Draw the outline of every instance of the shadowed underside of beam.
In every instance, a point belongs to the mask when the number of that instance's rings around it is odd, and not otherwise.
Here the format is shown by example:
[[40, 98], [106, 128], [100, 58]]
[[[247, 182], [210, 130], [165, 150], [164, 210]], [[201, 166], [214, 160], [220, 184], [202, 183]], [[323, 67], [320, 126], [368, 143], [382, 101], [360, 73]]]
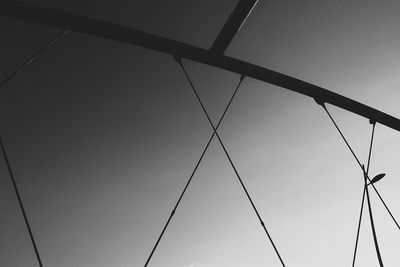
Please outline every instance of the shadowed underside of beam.
[[323, 88], [289, 76], [246, 62], [230, 57], [214, 53], [207, 50], [159, 36], [121, 26], [51, 9], [33, 5], [12, 1], [2, 0], [0, 4], [0, 15], [23, 20], [56, 27], [61, 28], [69, 27], [70, 30], [126, 43], [181, 57], [223, 69], [291, 90], [316, 99], [318, 103], [328, 103], [364, 117], [372, 121], [382, 124], [395, 130], [400, 131], [400, 120], [394, 117], [373, 108]]

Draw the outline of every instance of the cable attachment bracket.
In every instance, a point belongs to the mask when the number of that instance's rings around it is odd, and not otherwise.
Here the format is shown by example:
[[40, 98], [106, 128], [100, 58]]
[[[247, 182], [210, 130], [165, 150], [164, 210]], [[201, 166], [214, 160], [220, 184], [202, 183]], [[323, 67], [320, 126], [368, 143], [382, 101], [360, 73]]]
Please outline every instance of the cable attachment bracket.
[[314, 97], [315, 102], [319, 105], [320, 105], [324, 108], [326, 108], [325, 105], [325, 101], [324, 101], [321, 99], [317, 97]]
[[182, 65], [182, 57], [175, 55], [173, 55], [174, 60], [180, 65]]
[[369, 122], [370, 124], [374, 126], [375, 126], [376, 122], [376, 121], [371, 118], [370, 117]]

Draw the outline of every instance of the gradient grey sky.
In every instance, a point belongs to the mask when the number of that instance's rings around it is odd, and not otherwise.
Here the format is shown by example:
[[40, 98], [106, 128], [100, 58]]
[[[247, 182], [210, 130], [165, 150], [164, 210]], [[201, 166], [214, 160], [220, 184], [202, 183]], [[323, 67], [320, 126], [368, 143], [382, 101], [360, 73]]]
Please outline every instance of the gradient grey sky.
[[[171, 56], [128, 45], [72, 32], [60, 40], [41, 57], [0, 90], [0, 129], [45, 266], [70, 267], [123, 267], [143, 265], [212, 131], [181, 70]], [[350, 266], [352, 259], [363, 185], [362, 173], [323, 110], [312, 99], [290, 91], [246, 78], [219, 131], [287, 266]], [[260, 1], [227, 50], [226, 54], [302, 79], [354, 99], [400, 118], [400, 1], [361, 1]], [[160, 267], [281, 266], [239, 184], [219, 144], [214, 140], [149, 266]], [[205, 48], [211, 45], [237, 1], [77, 1], [26, 1], [143, 30]], [[0, 160], [0, 266], [23, 267], [37, 266], [29, 239], [3, 160]], [[61, 30], [1, 17], [0, 22], [0, 79], [4, 78]], [[377, 124], [370, 173], [374, 175], [383, 172], [388, 174], [377, 186], [395, 217], [400, 221], [400, 133]], [[217, 122], [239, 79], [238, 75], [189, 61], [183, 61], [214, 121]], [[388, 266], [399, 265], [400, 233], [375, 194], [370, 192], [384, 263]], [[371, 128], [367, 120], [343, 110], [328, 106], [362, 162], [366, 163]], [[356, 266], [378, 266], [365, 209]]]

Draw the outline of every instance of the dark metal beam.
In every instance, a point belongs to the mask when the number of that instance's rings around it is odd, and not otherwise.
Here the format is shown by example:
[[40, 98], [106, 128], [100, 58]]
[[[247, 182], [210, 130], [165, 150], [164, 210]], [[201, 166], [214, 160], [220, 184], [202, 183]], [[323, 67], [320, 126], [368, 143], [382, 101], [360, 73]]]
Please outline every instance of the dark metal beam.
[[212, 45], [210, 49], [211, 52], [219, 54], [223, 54], [237, 32], [238, 32], [248, 16], [258, 1], [259, 0], [239, 0], [239, 1], [226, 22], [223, 27], [221, 31]]
[[96, 20], [83, 17], [51, 9], [13, 1], [3, 0], [0, 3], [0, 15], [56, 27], [63, 28], [69, 27], [71, 30], [113, 40], [131, 44], [199, 62], [253, 78], [262, 81], [314, 98], [320, 103], [328, 103], [349, 111], [396, 130], [400, 132], [400, 120], [387, 114], [363, 104], [323, 88], [289, 76], [249, 63], [230, 57], [213, 53], [207, 50], [159, 36]]

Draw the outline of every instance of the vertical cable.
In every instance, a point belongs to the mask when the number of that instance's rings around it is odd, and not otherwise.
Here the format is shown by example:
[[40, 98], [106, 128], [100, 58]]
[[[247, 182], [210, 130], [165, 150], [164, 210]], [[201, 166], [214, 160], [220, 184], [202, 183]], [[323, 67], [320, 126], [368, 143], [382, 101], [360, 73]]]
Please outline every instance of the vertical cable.
[[366, 192], [368, 208], [370, 217], [371, 227], [373, 235], [374, 243], [380, 267], [384, 267], [382, 258], [380, 252], [377, 238], [376, 233], [373, 217], [371, 204], [370, 201], [368, 186], [368, 181], [367, 174], [364, 170], [365, 192], [366, 190]]
[[374, 122], [372, 122], [372, 131], [370, 143], [368, 158], [367, 164], [367, 168], [366, 172], [368, 175], [369, 171], [370, 163], [372, 153], [373, 139], [374, 141], [375, 127], [376, 123]]
[[[353, 257], [352, 267], [356, 266], [355, 265], [356, 256], [358, 244], [360, 229], [362, 217], [364, 201], [365, 200], [366, 190], [365, 185], [363, 188], [363, 193], [361, 205], [359, 218], [357, 232], [355, 246]], [[368, 173], [370, 165], [370, 161], [372, 153], [372, 148], [374, 136], [375, 128], [375, 122], [372, 122], [372, 130], [370, 142], [368, 158], [367, 169], [367, 173]]]
[[363, 211], [364, 202], [365, 198], [365, 195], [366, 191], [364, 186], [363, 189], [363, 193], [361, 205], [359, 218], [357, 232], [355, 246], [354, 250], [353, 257], [352, 267], [356, 266], [355, 265], [356, 256], [358, 245], [359, 236], [361, 224]]
[[208, 149], [211, 142], [216, 133], [217, 130], [224, 118], [237, 92], [241, 85], [244, 78], [244, 76], [241, 76], [239, 82], [236, 87], [234, 92], [229, 101], [217, 125], [209, 139], [205, 147], [202, 152], [200, 157], [195, 166], [187, 182], [176, 203], [172, 211], [157, 240], [149, 256], [146, 261], [144, 267], [146, 267], [150, 261], [154, 253], [168, 226], [178, 207], [182, 199], [198, 168], [205, 154]]
[[364, 170], [365, 177], [364, 175], [365, 187], [365, 191], [366, 193], [368, 206], [370, 217], [371, 226], [373, 234], [375, 247], [376, 249], [377, 256], [380, 264], [380, 267], [384, 267], [383, 262], [379, 248], [375, 227], [373, 219], [372, 209], [370, 201], [368, 186], [368, 176], [370, 164], [371, 157], [372, 153], [372, 149], [376, 123], [372, 121], [372, 131], [370, 144], [368, 158], [366, 173]]
[[[363, 166], [355, 154], [353, 150], [346, 139], [338, 126], [326, 107], [325, 103], [322, 102], [316, 99], [317, 104], [321, 105], [324, 109], [340, 134], [343, 140], [346, 144], [349, 149], [356, 160], [361, 169], [365, 173]], [[374, 185], [375, 184], [371, 184], [371, 185], [381, 201], [387, 211], [399, 230], [400, 230], [400, 226], [397, 221], [394, 217], [389, 208], [378, 191]], [[366, 177], [368, 181], [372, 181], [371, 180], [368, 175], [366, 173]]]
[[219, 142], [225, 153], [244, 191], [248, 199], [262, 226], [280, 261], [283, 267], [285, 265], [268, 231], [249, 193], [233, 162], [216, 129], [201, 99], [190, 78], [184, 67], [180, 58], [176, 58], [177, 61], [184, 73], [203, 111], [215, 133]]

